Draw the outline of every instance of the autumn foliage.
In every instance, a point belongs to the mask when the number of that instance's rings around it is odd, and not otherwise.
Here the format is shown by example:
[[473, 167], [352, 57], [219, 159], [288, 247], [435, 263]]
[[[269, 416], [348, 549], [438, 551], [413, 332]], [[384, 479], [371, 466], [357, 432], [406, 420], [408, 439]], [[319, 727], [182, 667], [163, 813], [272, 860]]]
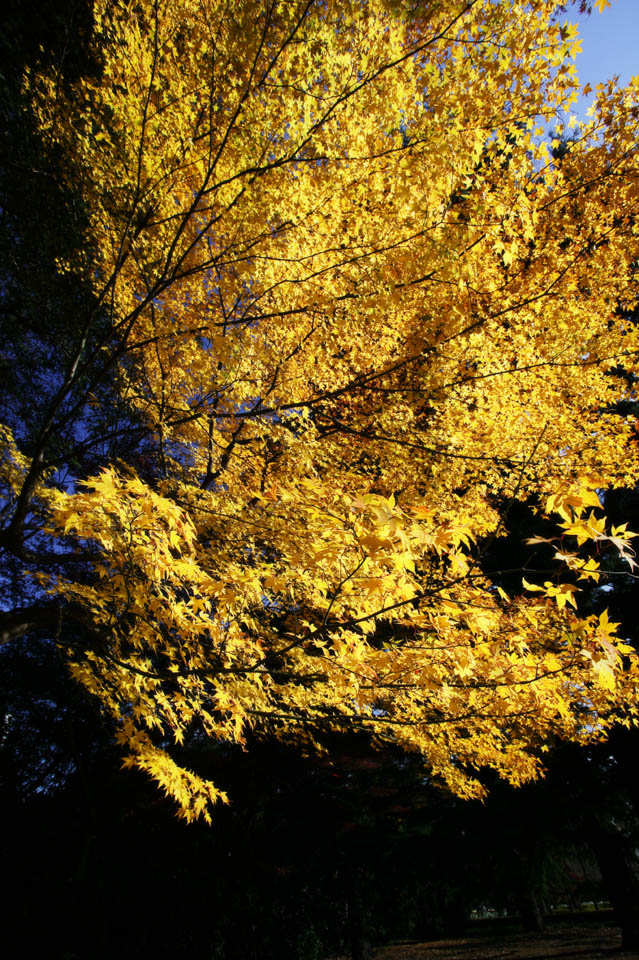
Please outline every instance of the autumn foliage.
[[[208, 816], [219, 789], [179, 763], [179, 747], [195, 735], [243, 744], [248, 736], [275, 736], [321, 751], [323, 734], [355, 729], [421, 754], [432, 776], [463, 797], [482, 792], [478, 771], [487, 766], [515, 784], [537, 775], [544, 746], [556, 736], [585, 740], [636, 717], [637, 659], [605, 616], [580, 612], [580, 589], [603, 577], [597, 551], [608, 547], [634, 565], [630, 532], [607, 526], [596, 491], [637, 481], [633, 420], [615, 406], [633, 389], [638, 333], [628, 314], [637, 300], [639, 84], [601, 88], [592, 119], [560, 136], [579, 88], [574, 63], [579, 38], [556, 0], [441, 0], [413, 5], [396, 0], [95, 2], [92, 43], [100, 69], [69, 82], [45, 65], [25, 71], [24, 83], [45, 152], [60, 159], [60, 176], [86, 210], [82, 251], [94, 306], [69, 322], [73, 344], [51, 402], [30, 434], [15, 417], [2, 428], [4, 550], [26, 569], [23, 603], [1, 615], [6, 638], [47, 628], [75, 676], [111, 717], [128, 763], [148, 772], [175, 798], [185, 817]], [[527, 572], [515, 596], [482, 571], [485, 547], [508, 529], [508, 504], [530, 502], [557, 522], [552, 570]], [[139, 454], [116, 460], [111, 442], [129, 430], [139, 438]], [[57, 259], [60, 274], [77, 272], [75, 254]], [[91, 476], [76, 466], [91, 451]]]

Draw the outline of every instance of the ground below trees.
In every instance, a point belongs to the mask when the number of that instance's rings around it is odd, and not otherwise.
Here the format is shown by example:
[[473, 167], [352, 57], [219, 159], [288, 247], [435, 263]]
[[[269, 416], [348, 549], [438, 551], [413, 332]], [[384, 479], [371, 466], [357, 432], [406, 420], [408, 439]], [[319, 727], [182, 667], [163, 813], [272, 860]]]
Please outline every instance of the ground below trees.
[[479, 921], [469, 926], [467, 936], [456, 939], [447, 939], [418, 943], [402, 943], [385, 947], [376, 953], [375, 960], [499, 960], [553, 960], [558, 957], [573, 960], [607, 960], [618, 957], [628, 960], [639, 960], [639, 952], [621, 950], [621, 934], [610, 913], [597, 916], [561, 918], [552, 917], [543, 934], [525, 933], [513, 925], [512, 921], [494, 922]]

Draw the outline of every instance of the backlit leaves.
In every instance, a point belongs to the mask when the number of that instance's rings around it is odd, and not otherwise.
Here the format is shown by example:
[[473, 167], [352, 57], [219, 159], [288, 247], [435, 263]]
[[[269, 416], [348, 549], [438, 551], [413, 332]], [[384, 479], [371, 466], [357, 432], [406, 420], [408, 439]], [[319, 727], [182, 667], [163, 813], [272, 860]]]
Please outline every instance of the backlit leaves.
[[[620, 309], [636, 302], [639, 86], [601, 91], [593, 121], [579, 129], [560, 163], [546, 134], [579, 93], [573, 59], [580, 40], [558, 1], [443, 0], [410, 10], [397, 3], [123, 2], [96, 0], [94, 14], [100, 74], [66, 85], [44, 69], [25, 77], [44, 144], [64, 161], [62, 174], [87, 207], [95, 296], [110, 326], [98, 345], [102, 373], [144, 427], [151, 463], [105, 463], [100, 473], [66, 487], [20, 452], [7, 430], [1, 436], [12, 531], [24, 523], [24, 503], [36, 496], [48, 536], [88, 554], [82, 578], [59, 572], [49, 589], [92, 633], [89, 649], [64, 648], [74, 674], [113, 717], [128, 761], [156, 778], [188, 818], [206, 816], [221, 793], [174, 759], [194, 731], [235, 744], [266, 734], [318, 745], [327, 731], [357, 730], [422, 754], [434, 776], [462, 796], [481, 794], [477, 772], [487, 765], [516, 784], [537, 774], [539, 749], [551, 734], [583, 740], [636, 713], [636, 667], [605, 618], [578, 616], [581, 583], [602, 576], [590, 544], [611, 546], [633, 567], [632, 534], [600, 517], [598, 489], [637, 480], [633, 423], [613, 410], [637, 364], [637, 330]], [[555, 560], [564, 571], [511, 597], [482, 572], [482, 544], [506, 531], [502, 505], [533, 498], [558, 520]], [[82, 418], [67, 397], [83, 388], [81, 354], [50, 418]], [[90, 382], [85, 403], [100, 403]]]

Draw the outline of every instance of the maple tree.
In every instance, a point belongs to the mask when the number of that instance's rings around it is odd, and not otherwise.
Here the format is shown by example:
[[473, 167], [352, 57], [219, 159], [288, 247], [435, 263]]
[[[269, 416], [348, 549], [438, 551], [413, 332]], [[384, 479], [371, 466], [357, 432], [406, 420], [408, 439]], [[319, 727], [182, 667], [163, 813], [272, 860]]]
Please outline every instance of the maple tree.
[[[4, 552], [25, 570], [23, 601], [0, 615], [4, 640], [45, 626], [78, 679], [112, 717], [129, 764], [146, 771], [175, 798], [184, 817], [210, 817], [210, 804], [225, 798], [215, 785], [179, 764], [178, 746], [194, 732], [242, 744], [248, 730], [320, 749], [325, 731], [358, 730], [422, 754], [434, 777], [463, 797], [482, 793], [478, 771], [489, 766], [516, 785], [538, 774], [543, 746], [552, 735], [585, 741], [636, 717], [637, 661], [606, 616], [578, 614], [579, 580], [599, 581], [603, 571], [582, 544], [612, 544], [632, 566], [631, 533], [600, 516], [597, 489], [634, 482], [638, 468], [634, 424], [613, 409], [636, 372], [637, 330], [622, 309], [636, 302], [639, 85], [601, 87], [592, 119], [576, 127], [559, 163], [555, 129], [577, 98], [577, 33], [557, 0], [445, 0], [412, 6], [395, 0], [278, 3], [272, 0], [93, 3], [93, 44], [98, 71], [68, 80], [47, 63], [25, 69], [23, 85], [45, 154], [59, 160], [59, 175], [84, 212], [82, 248], [62, 249], [55, 265], [61, 277], [83, 271], [91, 302], [72, 318], [48, 399], [30, 426], [9, 407], [2, 430]], [[557, 521], [556, 571], [540, 579], [528, 573], [517, 596], [507, 595], [482, 569], [482, 545], [506, 531], [508, 503], [533, 498]]]

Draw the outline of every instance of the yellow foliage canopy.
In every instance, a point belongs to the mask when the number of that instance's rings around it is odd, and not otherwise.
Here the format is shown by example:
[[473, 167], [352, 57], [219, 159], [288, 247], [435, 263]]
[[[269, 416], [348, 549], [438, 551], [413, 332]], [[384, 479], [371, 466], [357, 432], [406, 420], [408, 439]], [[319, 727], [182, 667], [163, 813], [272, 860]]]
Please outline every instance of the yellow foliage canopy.
[[595, 116], [559, 155], [546, 133], [576, 100], [575, 29], [562, 21], [559, 0], [438, 0], [413, 7], [387, 0], [279, 3], [262, 0], [138, 0], [134, 3], [94, 0], [98, 75], [67, 83], [45, 68], [24, 76], [44, 143], [64, 157], [68, 186], [84, 198], [96, 301], [108, 321], [100, 369], [144, 427], [154, 452], [152, 467], [111, 462], [72, 489], [57, 487], [47, 444], [56, 421], [103, 402], [82, 379], [84, 340], [31, 460], [24, 457], [3, 427], [6, 494], [12, 510], [4, 543], [14, 551], [34, 502], [51, 539], [88, 553], [89, 576], [40, 573], [40, 581], [96, 639], [82, 654], [59, 637], [74, 674], [114, 717], [129, 762], [151, 773], [177, 801], [185, 817], [207, 816], [218, 790], [171, 759], [169, 742], [182, 743], [195, 724], [211, 738], [242, 743], [248, 730], [318, 744], [325, 730], [358, 729], [422, 754], [434, 775], [462, 796], [482, 791], [475, 773], [486, 765], [516, 784], [536, 774], [539, 748], [555, 735], [581, 740], [636, 714], [636, 666], [605, 617], [578, 617], [578, 587], [559, 578], [510, 598], [482, 572], [479, 544], [505, 530], [497, 505], [534, 497], [563, 523], [561, 563], [585, 580], [599, 578], [597, 563], [578, 554], [582, 543], [609, 540], [633, 563], [627, 530], [608, 531], [594, 489], [637, 482], [633, 423], [610, 410], [622, 392], [619, 368], [635, 373], [638, 333], [622, 310], [637, 301], [639, 84], [601, 91]]

